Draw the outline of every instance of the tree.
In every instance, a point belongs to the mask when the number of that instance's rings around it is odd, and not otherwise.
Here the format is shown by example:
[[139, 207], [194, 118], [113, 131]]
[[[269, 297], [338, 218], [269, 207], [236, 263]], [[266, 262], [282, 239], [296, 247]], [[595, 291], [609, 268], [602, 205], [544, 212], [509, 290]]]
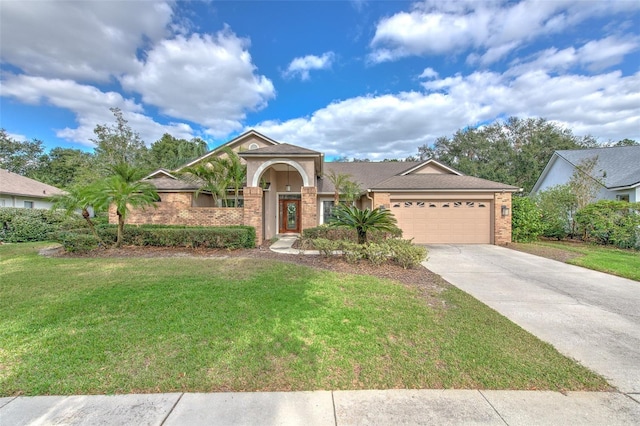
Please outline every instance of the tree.
[[131, 208], [144, 208], [151, 205], [155, 206], [154, 202], [159, 199], [156, 189], [151, 183], [139, 180], [146, 174], [143, 170], [133, 167], [126, 163], [121, 163], [110, 167], [109, 170], [111, 174], [107, 177], [91, 186], [88, 190], [90, 195], [88, 201], [97, 208], [109, 208], [110, 205], [114, 204], [118, 220], [118, 225], [116, 247], [121, 246], [126, 219]]
[[340, 201], [340, 195], [342, 190], [347, 183], [350, 182], [350, 175], [346, 174], [341, 174], [337, 173], [333, 170], [331, 170], [330, 173], [326, 174], [325, 175], [334, 186], [334, 206], [338, 206]]
[[133, 131], [124, 117], [122, 111], [118, 108], [109, 108], [114, 116], [116, 121], [115, 125], [97, 125], [94, 130], [96, 138], [91, 140], [96, 144], [95, 151], [95, 161], [103, 170], [108, 171], [112, 167], [127, 164], [135, 168], [139, 168], [148, 167], [148, 151], [144, 143], [137, 132]]
[[83, 187], [76, 186], [67, 188], [66, 193], [53, 196], [49, 199], [53, 202], [52, 206], [52, 210], [62, 209], [69, 216], [76, 213], [79, 210], [97, 241], [102, 244], [104, 243], [96, 231], [89, 210], [91, 206], [92, 192], [90, 187]]
[[595, 169], [598, 163], [598, 157], [596, 156], [582, 160], [577, 164], [571, 177], [568, 184], [575, 198], [577, 210], [581, 210], [596, 199], [596, 197], [601, 188], [604, 186], [601, 181], [606, 176]]
[[0, 129], [0, 167], [14, 173], [29, 177], [34, 177], [33, 173], [37, 170], [44, 152], [43, 147], [43, 142], [34, 138], [32, 141], [20, 141], [10, 137], [4, 129]]
[[512, 240], [515, 242], [528, 242], [535, 241], [542, 234], [544, 227], [542, 220], [542, 213], [531, 198], [524, 196], [515, 196], [512, 200]]
[[178, 139], [165, 132], [161, 138], [152, 144], [149, 150], [149, 161], [151, 168], [156, 169], [161, 168], [170, 169], [174, 169], [188, 162], [205, 154], [208, 148], [206, 142], [199, 138], [194, 138], [190, 140]]
[[340, 191], [344, 196], [345, 201], [353, 205], [357, 201], [360, 196], [362, 190], [359, 184], [355, 181], [347, 180], [343, 185], [340, 190]]
[[541, 213], [544, 230], [542, 234], [546, 237], [553, 238], [562, 239], [569, 235], [575, 235], [575, 215], [577, 208], [577, 202], [576, 197], [568, 183], [567, 185], [557, 185], [537, 194], [534, 200]]
[[616, 143], [610, 146], [635, 146], [640, 145], [640, 142], [630, 139], [626, 138], [621, 140], [620, 140]]
[[334, 227], [344, 227], [356, 230], [358, 237], [358, 244], [365, 244], [367, 241], [367, 232], [371, 230], [387, 231], [392, 232], [397, 231], [397, 222], [390, 210], [383, 210], [376, 208], [372, 210], [368, 209], [361, 210], [356, 207], [341, 205], [334, 210], [334, 218], [330, 221], [329, 226]]
[[584, 148], [598, 146], [592, 137], [576, 137], [569, 130], [540, 118], [521, 119], [512, 117], [503, 122], [497, 122], [482, 128], [466, 128], [457, 131], [452, 138], [440, 137], [431, 146], [425, 145], [418, 148], [418, 155], [421, 161], [430, 158], [434, 158], [457, 169], [463, 173], [524, 188], [525, 192], [530, 191], [555, 150]]
[[214, 159], [205, 163], [199, 163], [181, 170], [180, 176], [192, 183], [199, 186], [194, 195], [197, 197], [203, 192], [207, 192], [211, 194], [214, 202], [217, 205], [219, 201], [226, 204], [226, 196], [229, 183], [218, 159]]
[[238, 154], [229, 147], [225, 147], [223, 150], [227, 157], [220, 158], [219, 161], [221, 169], [225, 176], [225, 180], [228, 186], [234, 190], [234, 200], [235, 202], [234, 207], [238, 207], [239, 193], [240, 188], [242, 188], [246, 180], [246, 165], [242, 164], [241, 160]]
[[60, 188], [68, 188], [76, 184], [86, 183], [91, 180], [94, 175], [92, 168], [93, 157], [90, 153], [75, 149], [57, 147], [52, 149], [49, 153], [41, 157], [41, 161], [37, 169], [34, 174], [38, 180]]

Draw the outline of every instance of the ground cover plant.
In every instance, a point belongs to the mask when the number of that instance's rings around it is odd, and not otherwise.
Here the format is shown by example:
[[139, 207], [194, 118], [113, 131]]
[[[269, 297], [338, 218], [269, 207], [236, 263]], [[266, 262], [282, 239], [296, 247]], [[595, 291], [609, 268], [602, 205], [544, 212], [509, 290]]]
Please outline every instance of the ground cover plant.
[[540, 241], [524, 244], [512, 244], [510, 247], [523, 251], [591, 269], [635, 280], [640, 282], [640, 256], [637, 250], [624, 250], [609, 246], [601, 246], [587, 243], [560, 241]]
[[593, 390], [609, 389], [604, 380], [567, 358], [474, 299], [444, 283], [428, 289], [366, 275], [338, 273], [270, 259], [235, 257], [224, 252], [203, 257], [120, 257], [98, 258], [44, 257], [36, 253], [43, 243], [0, 244], [0, 365], [0, 396], [17, 395], [131, 393], [135, 392], [222, 391], [406, 388], [459, 388]]

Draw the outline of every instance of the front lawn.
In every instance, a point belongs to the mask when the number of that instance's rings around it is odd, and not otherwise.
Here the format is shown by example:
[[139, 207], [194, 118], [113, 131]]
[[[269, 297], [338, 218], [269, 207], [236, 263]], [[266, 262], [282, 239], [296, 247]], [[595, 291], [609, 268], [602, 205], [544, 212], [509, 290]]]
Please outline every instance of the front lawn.
[[437, 307], [429, 306], [419, 289], [364, 275], [347, 275], [264, 259], [222, 258], [46, 258], [36, 254], [41, 244], [0, 245], [0, 396], [21, 395], [171, 392], [258, 391], [335, 389], [450, 388], [608, 390], [606, 382], [464, 293], [446, 285], [436, 295]]
[[[633, 250], [624, 250], [613, 247], [601, 246], [591, 244], [559, 241], [540, 241], [531, 243], [514, 243], [513, 248], [546, 257], [557, 258], [559, 254], [563, 261], [572, 264], [595, 270], [612, 274], [638, 281], [640, 281], [640, 252]], [[563, 257], [563, 252], [568, 256]]]

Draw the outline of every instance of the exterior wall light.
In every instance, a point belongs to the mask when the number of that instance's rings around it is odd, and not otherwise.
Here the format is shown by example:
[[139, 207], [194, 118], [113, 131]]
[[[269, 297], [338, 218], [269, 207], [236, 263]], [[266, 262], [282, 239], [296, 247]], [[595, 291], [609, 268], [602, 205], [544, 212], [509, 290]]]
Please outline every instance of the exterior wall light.
[[506, 217], [509, 216], [510, 210], [508, 206], [504, 205], [502, 205], [501, 208], [501, 213], [502, 217]]

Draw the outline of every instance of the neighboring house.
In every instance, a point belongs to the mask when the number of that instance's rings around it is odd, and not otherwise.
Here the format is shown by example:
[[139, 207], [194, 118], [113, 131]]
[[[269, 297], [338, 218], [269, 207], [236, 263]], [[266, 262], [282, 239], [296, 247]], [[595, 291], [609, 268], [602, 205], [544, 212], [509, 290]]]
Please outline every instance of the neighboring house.
[[64, 191], [56, 187], [16, 174], [4, 169], [0, 169], [0, 207], [30, 208], [43, 209], [47, 209], [51, 208], [52, 204], [47, 198], [54, 195], [64, 194]]
[[597, 158], [597, 162], [592, 172], [592, 177], [601, 183], [601, 188], [597, 196], [598, 200], [605, 199], [620, 200], [634, 202], [640, 202], [640, 146], [622, 146], [620, 147], [612, 147], [576, 150], [561, 150], [554, 153], [531, 191], [532, 195], [550, 188], [554, 186], [568, 183], [579, 165], [586, 160]]
[[[333, 203], [334, 187], [325, 175], [331, 172], [350, 175], [351, 180], [358, 182], [362, 191], [356, 205], [361, 208], [384, 208], [393, 212], [405, 238], [413, 238], [415, 243], [483, 243], [504, 244], [511, 241], [511, 195], [520, 188], [468, 176], [434, 160], [419, 162], [361, 162], [355, 163], [324, 162], [324, 154], [301, 147], [275, 141], [254, 131], [249, 131], [175, 171], [159, 170], [144, 178], [156, 186], [161, 199], [154, 208], [130, 212], [127, 222], [135, 224], [176, 224], [206, 226], [243, 224], [256, 227], [257, 243], [281, 233], [298, 233], [305, 229], [326, 223]], [[247, 178], [238, 207], [216, 207], [210, 194], [202, 193], [195, 198], [197, 186], [179, 177], [180, 170], [222, 154], [225, 146], [237, 152], [247, 166]], [[112, 208], [110, 220], [115, 221], [115, 214]]]

